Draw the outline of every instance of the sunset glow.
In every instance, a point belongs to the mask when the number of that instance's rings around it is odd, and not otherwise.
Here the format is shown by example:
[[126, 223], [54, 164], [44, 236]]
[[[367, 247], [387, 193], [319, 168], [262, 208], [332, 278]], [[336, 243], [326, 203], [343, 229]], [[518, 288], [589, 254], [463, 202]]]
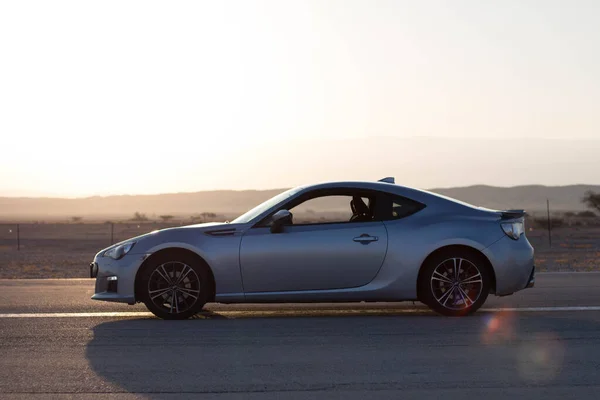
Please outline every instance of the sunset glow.
[[[0, 4], [0, 132], [3, 155], [0, 159], [0, 195], [84, 196], [97, 194], [152, 193], [217, 189], [280, 188], [329, 179], [375, 179], [392, 174], [403, 178], [399, 182], [424, 188], [482, 183], [503, 185], [534, 184], [600, 183], [590, 171], [598, 170], [600, 82], [598, 77], [600, 37], [596, 17], [600, 3], [591, 1], [566, 9], [560, 1], [545, 2], [542, 10], [533, 2], [479, 2], [317, 1], [295, 2], [267, 1], [205, 2], [103, 1], [19, 1]], [[528, 147], [507, 155], [503, 150], [511, 141], [529, 138]], [[568, 173], [560, 163], [563, 155], [570, 163]], [[424, 146], [421, 137], [440, 138]], [[446, 154], [464, 148], [464, 154]], [[488, 140], [502, 140], [498, 147]]]

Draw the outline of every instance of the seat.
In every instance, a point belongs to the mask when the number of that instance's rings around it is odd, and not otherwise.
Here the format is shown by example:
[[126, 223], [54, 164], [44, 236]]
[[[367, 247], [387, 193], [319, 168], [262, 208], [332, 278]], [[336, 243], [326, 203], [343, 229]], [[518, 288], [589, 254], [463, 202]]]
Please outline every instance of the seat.
[[349, 222], [360, 222], [371, 221], [372, 217], [370, 209], [360, 196], [354, 196], [350, 203], [351, 209], [353, 214]]

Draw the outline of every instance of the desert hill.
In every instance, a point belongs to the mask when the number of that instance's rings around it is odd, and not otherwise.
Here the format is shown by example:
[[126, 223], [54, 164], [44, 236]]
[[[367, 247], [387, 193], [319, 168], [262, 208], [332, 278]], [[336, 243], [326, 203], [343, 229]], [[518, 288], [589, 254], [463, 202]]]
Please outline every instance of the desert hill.
[[[246, 190], [242, 191], [226, 190], [150, 195], [123, 195], [117, 196], [77, 198], [73, 199], [57, 198], [0, 197], [0, 218], [6, 220], [56, 218], [68, 218], [74, 216], [81, 216], [85, 218], [130, 218], [136, 211], [152, 216], [167, 214], [176, 215], [188, 215], [209, 212], [231, 216], [238, 215], [285, 189], [272, 190]], [[580, 200], [587, 190], [600, 191], [599, 185], [544, 186], [536, 185], [509, 187], [497, 187], [482, 185], [464, 187], [431, 189], [432, 191], [477, 205], [497, 209], [523, 208], [532, 213], [540, 213], [544, 211], [549, 198], [552, 211], [580, 211], [586, 209]]]

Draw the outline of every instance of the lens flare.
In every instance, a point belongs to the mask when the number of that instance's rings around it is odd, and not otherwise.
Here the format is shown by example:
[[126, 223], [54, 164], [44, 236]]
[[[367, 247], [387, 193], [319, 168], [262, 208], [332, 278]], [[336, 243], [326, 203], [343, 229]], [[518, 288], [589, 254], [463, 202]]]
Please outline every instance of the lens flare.
[[553, 380], [560, 372], [563, 364], [565, 350], [558, 336], [552, 333], [538, 333], [533, 336], [531, 340], [521, 344], [517, 358], [517, 367], [519, 374], [525, 381], [533, 383], [546, 383]]
[[496, 313], [490, 315], [484, 325], [484, 328], [482, 333], [481, 342], [488, 345], [501, 343], [509, 341], [516, 337], [515, 328], [515, 316], [514, 312], [508, 311], [504, 311]]

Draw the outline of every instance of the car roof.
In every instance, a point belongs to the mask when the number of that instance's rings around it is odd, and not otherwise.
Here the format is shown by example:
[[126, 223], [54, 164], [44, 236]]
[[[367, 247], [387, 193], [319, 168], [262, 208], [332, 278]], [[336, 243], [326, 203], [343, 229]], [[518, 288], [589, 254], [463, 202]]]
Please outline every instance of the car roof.
[[429, 206], [435, 205], [444, 206], [455, 206], [476, 209], [479, 207], [445, 196], [424, 190], [413, 188], [392, 183], [388, 183], [379, 181], [375, 182], [369, 181], [333, 181], [301, 186], [303, 192], [321, 189], [336, 188], [352, 188], [372, 190], [384, 192], [401, 196], [420, 202]]

